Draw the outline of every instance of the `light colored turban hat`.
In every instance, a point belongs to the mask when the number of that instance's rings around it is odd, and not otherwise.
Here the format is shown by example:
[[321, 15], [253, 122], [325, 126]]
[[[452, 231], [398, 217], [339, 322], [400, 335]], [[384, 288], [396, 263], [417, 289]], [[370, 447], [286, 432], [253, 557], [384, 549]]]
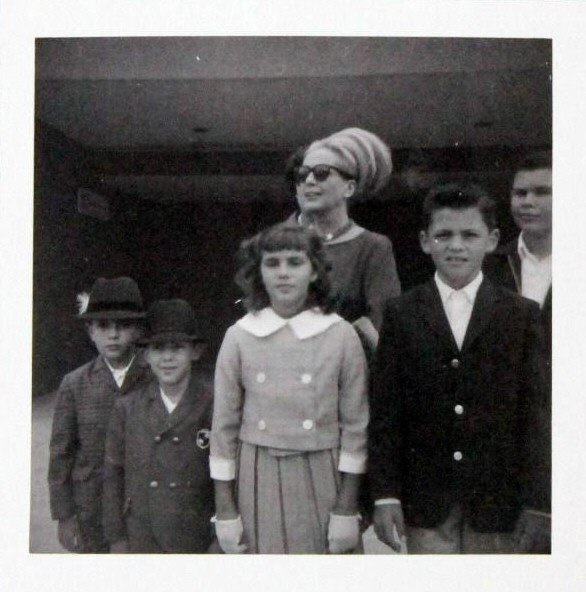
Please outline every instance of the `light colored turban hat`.
[[306, 155], [316, 149], [325, 148], [331, 150], [340, 160], [340, 168], [352, 175], [356, 180], [357, 184], [356, 191], [353, 197], [358, 199], [375, 194], [387, 183], [392, 171], [392, 162], [390, 149], [377, 135], [360, 128], [346, 128], [327, 137], [313, 142], [306, 151]]

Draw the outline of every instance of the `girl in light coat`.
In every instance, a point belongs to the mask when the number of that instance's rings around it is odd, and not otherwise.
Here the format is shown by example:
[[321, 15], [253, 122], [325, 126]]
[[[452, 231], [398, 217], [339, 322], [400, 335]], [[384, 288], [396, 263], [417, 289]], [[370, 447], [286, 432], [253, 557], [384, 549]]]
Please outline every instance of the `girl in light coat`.
[[216, 532], [222, 549], [228, 553], [345, 553], [360, 549], [358, 498], [361, 476], [366, 470], [366, 430], [368, 421], [366, 361], [360, 341], [352, 325], [330, 311], [328, 268], [320, 239], [313, 231], [281, 223], [242, 243], [240, 254], [242, 264], [236, 280], [244, 292], [248, 314], [227, 330], [218, 358], [215, 379], [215, 396], [212, 429], [210, 466], [216, 492]]

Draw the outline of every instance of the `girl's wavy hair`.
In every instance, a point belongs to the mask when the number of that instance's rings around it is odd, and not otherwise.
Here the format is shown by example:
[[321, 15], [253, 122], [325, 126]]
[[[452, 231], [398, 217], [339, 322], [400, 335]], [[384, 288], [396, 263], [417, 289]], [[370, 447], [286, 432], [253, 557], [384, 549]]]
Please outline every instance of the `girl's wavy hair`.
[[272, 226], [241, 243], [237, 256], [239, 267], [234, 280], [244, 294], [243, 303], [247, 311], [258, 311], [270, 305], [270, 299], [263, 282], [261, 272], [261, 264], [263, 253], [285, 250], [300, 251], [305, 252], [310, 260], [317, 277], [308, 287], [307, 308], [318, 307], [325, 313], [332, 312], [334, 305], [334, 301], [330, 294], [331, 286], [328, 274], [331, 266], [326, 257], [322, 242], [315, 231], [286, 222]]

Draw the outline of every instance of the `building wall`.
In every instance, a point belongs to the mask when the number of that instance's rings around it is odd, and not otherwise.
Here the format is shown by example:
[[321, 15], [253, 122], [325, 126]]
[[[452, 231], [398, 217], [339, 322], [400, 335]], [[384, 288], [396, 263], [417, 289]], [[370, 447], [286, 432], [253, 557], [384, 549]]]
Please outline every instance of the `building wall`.
[[137, 281], [147, 304], [158, 298], [182, 297], [189, 301], [205, 319], [210, 340], [209, 351], [204, 361], [209, 370], [226, 328], [243, 313], [242, 307], [233, 303], [240, 297], [232, 281], [234, 273], [234, 255], [240, 241], [269, 224], [283, 219], [291, 213], [292, 203], [277, 203], [213, 204], [193, 202], [160, 203], [119, 198], [112, 201], [114, 213], [110, 221], [102, 221], [77, 212], [77, 188], [84, 183], [80, 173], [84, 150], [49, 130], [44, 129], [36, 135], [36, 157], [34, 265], [33, 395], [40, 395], [53, 391], [65, 373], [90, 359], [95, 354], [83, 325], [75, 319], [77, 293], [89, 290], [97, 277], [131, 276]]
[[[147, 304], [159, 298], [182, 297], [192, 303], [206, 321], [210, 345], [205, 361], [206, 370], [210, 372], [224, 332], [244, 311], [235, 301], [240, 297], [233, 283], [235, 268], [234, 255], [241, 240], [267, 225], [285, 219], [294, 209], [293, 199], [212, 203], [208, 201], [158, 202], [134, 199], [127, 196], [112, 196], [111, 201], [113, 216], [106, 222], [77, 212], [77, 188], [87, 185], [84, 149], [48, 128], [38, 126], [36, 139], [34, 265], [33, 395], [42, 395], [55, 389], [63, 375], [93, 357], [94, 351], [82, 324], [75, 319], [76, 293], [88, 291], [97, 277], [132, 276], [138, 283]], [[508, 163], [527, 148], [484, 151], [437, 151], [432, 157], [438, 168], [437, 180], [469, 179], [486, 184], [499, 202], [504, 239], [515, 230], [508, 215], [508, 187], [511, 171]], [[394, 209], [393, 196], [398, 192], [396, 178], [377, 202], [358, 204], [355, 208], [357, 221], [381, 233], [402, 222], [393, 219]], [[259, 196], [265, 191], [259, 179]]]

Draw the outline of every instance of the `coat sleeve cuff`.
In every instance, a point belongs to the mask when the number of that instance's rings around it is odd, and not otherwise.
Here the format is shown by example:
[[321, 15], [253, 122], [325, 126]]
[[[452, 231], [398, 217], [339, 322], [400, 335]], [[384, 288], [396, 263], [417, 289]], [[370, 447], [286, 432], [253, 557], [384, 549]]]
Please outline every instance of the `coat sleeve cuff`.
[[367, 459], [366, 454], [356, 453], [352, 453], [345, 451], [341, 451], [338, 466], [338, 471], [355, 474], [362, 474], [366, 472]]
[[401, 504], [401, 502], [398, 498], [390, 497], [385, 497], [387, 498], [382, 498], [374, 500], [374, 505], [377, 506], [396, 504]]
[[210, 474], [212, 479], [227, 481], [234, 480], [236, 471], [235, 461], [234, 460], [211, 456], [210, 457]]

